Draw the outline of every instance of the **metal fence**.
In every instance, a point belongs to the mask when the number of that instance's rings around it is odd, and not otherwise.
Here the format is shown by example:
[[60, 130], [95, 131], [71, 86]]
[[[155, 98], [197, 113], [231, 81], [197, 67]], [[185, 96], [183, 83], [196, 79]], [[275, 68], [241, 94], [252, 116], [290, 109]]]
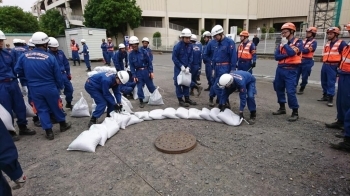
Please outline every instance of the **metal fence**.
[[140, 24], [140, 26], [145, 27], [149, 27], [162, 28], [162, 21], [142, 21]]

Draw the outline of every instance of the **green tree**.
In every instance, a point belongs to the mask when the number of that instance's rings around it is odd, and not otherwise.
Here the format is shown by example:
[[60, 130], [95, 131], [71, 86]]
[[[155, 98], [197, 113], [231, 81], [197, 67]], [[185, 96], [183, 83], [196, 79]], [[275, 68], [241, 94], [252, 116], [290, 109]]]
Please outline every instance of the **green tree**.
[[31, 13], [27, 12], [25, 12], [20, 8], [16, 6], [2, 6], [4, 7], [0, 7], [0, 30], [1, 30], [6, 33], [33, 33], [39, 30], [39, 27], [37, 19]]
[[52, 9], [48, 11], [43, 15], [41, 15], [39, 23], [40, 30], [44, 32], [50, 36], [55, 37], [59, 35], [64, 35], [65, 29], [65, 20], [58, 10], [56, 10]]
[[203, 46], [205, 43], [203, 36], [203, 33], [207, 30], [203, 29], [201, 31], [200, 37], [201, 36], [200, 42], [201, 42]]
[[268, 33], [275, 33], [275, 28], [274, 27], [270, 27], [268, 31], [270, 32]]
[[161, 33], [159, 32], [155, 32], [153, 35], [153, 41], [152, 39], [153, 44], [152, 42], [153, 46], [155, 46], [157, 48], [161, 46]]
[[238, 27], [237, 30], [237, 35], [239, 35], [243, 30], [243, 29]]
[[136, 4], [136, 0], [89, 0], [85, 8], [84, 16], [85, 20], [84, 25], [88, 27], [98, 28], [102, 28], [106, 29], [109, 36], [113, 36], [117, 39], [119, 32], [124, 36], [126, 35], [127, 27], [128, 23], [131, 29], [138, 28], [142, 19], [142, 11], [140, 7]]

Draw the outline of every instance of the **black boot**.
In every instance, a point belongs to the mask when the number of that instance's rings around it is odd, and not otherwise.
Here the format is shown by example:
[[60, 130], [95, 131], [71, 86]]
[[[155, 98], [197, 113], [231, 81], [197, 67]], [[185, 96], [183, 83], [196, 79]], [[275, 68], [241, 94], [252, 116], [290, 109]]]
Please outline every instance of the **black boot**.
[[184, 102], [185, 101], [181, 98], [178, 98], [179, 104], [179, 106], [184, 107], [189, 107], [189, 104]]
[[337, 144], [331, 143], [330, 146], [331, 148], [344, 151], [349, 152], [350, 152], [350, 138], [348, 137], [344, 137], [344, 141]]
[[301, 86], [303, 87], [300, 87], [299, 92], [296, 94], [303, 94], [304, 92], [305, 86]]
[[54, 134], [52, 130], [53, 129], [47, 129], [45, 130], [46, 134], [46, 138], [50, 140], [53, 140], [54, 138]]
[[188, 96], [185, 96], [185, 103], [187, 103], [191, 105], [197, 105], [197, 103], [196, 102], [191, 100]]
[[255, 124], [256, 116], [256, 111], [251, 111], [250, 115], [249, 124], [251, 125]]
[[328, 99], [327, 94], [324, 93], [322, 98], [321, 98], [316, 101], [328, 101]]
[[214, 107], [215, 105], [213, 101], [213, 97], [210, 97], [209, 102], [209, 107]]
[[272, 113], [274, 115], [279, 115], [286, 114], [285, 103], [280, 103], [280, 107], [277, 111]]
[[19, 135], [35, 135], [36, 133], [36, 131], [28, 129], [26, 125], [18, 125], [19, 129]]
[[33, 121], [35, 126], [37, 127], [41, 127], [41, 124], [38, 116], [37, 115], [33, 117]]
[[78, 62], [79, 67], [81, 64], [80, 63], [80, 59]]
[[140, 103], [139, 107], [142, 108], [144, 108], [145, 104], [144, 105], [143, 99], [139, 99]]
[[16, 132], [14, 131], [9, 131], [10, 134], [14, 142], [15, 141], [19, 141], [20, 139]]
[[87, 68], [86, 72], [88, 72], [92, 71], [91, 68]]
[[68, 102], [68, 100], [65, 106], [67, 108], [72, 109], [73, 107], [74, 106], [70, 103], [72, 102]]
[[324, 125], [328, 128], [332, 128], [337, 129], [344, 130], [344, 122], [342, 121], [337, 120], [336, 122], [331, 123], [327, 123]]
[[211, 86], [208, 86], [209, 87], [203, 90], [205, 91], [210, 91]]
[[298, 114], [298, 109], [293, 109], [293, 111], [291, 117], [289, 117], [288, 121], [292, 122], [297, 121], [299, 117]]
[[333, 96], [330, 96], [329, 94], [328, 99], [327, 106], [332, 107], [333, 107]]
[[76, 64], [74, 60], [73, 62], [73, 66], [76, 66]]
[[200, 95], [203, 89], [203, 87], [199, 86], [199, 85], [198, 83], [195, 87], [195, 88], [197, 91], [197, 96], [201, 96]]
[[88, 128], [90, 128], [90, 126], [97, 123], [97, 118], [93, 117], [92, 116], [88, 125]]
[[111, 117], [109, 113], [107, 113], [106, 116], [107, 118]]
[[71, 125], [73, 125], [69, 122], [64, 121], [59, 123], [60, 125], [60, 131], [63, 132], [64, 132], [70, 128], [71, 128]]

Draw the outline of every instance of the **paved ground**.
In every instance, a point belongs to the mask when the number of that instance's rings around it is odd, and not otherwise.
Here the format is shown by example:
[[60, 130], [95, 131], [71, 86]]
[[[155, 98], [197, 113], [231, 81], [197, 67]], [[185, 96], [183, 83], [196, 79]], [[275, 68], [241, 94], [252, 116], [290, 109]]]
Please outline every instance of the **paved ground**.
[[[256, 99], [258, 110], [258, 118], [256, 124], [251, 126], [243, 123], [240, 127], [231, 127], [223, 124], [196, 120], [160, 120], [143, 122], [120, 131], [106, 143], [105, 147], [97, 147], [96, 153], [90, 153], [66, 151], [68, 146], [87, 126], [89, 118], [71, 118], [69, 110], [67, 120], [73, 122], [73, 128], [63, 134], [58, 131], [58, 125], [54, 125], [55, 140], [49, 141], [44, 138], [44, 132], [37, 128], [30, 122], [29, 126], [39, 131], [37, 135], [24, 137], [17, 143], [21, 164], [29, 179], [25, 187], [14, 192], [14, 195], [82, 195], [86, 196], [101, 195], [202, 195], [347, 195], [346, 190], [349, 186], [350, 175], [348, 171], [350, 158], [348, 154], [330, 149], [328, 143], [338, 141], [333, 135], [339, 131], [324, 128], [324, 123], [334, 121], [336, 110], [316, 101], [322, 93], [318, 85], [309, 85], [304, 95], [299, 96], [300, 110], [300, 120], [293, 123], [287, 121], [288, 115], [274, 117], [270, 113], [278, 107], [270, 78], [259, 78], [257, 82], [258, 93]], [[153, 142], [162, 133], [182, 130], [197, 136], [198, 146], [188, 153], [177, 155], [162, 154], [155, 149]], [[172, 76], [173, 70], [169, 55], [155, 55], [155, 83], [162, 88], [165, 105], [161, 107], [146, 106], [143, 110], [171, 107], [178, 107], [174, 94]], [[83, 63], [81, 67], [72, 67], [75, 101], [79, 100], [79, 93], [83, 92], [90, 105], [92, 100], [83, 89], [86, 75]], [[276, 65], [275, 61], [259, 61], [255, 74], [273, 75]], [[192, 98], [199, 103], [196, 108], [207, 107], [208, 95], [206, 91], [198, 98]], [[231, 97], [234, 111], [237, 112], [239, 102], [237, 93]], [[316, 63], [312, 77], [316, 82], [319, 74]], [[132, 101], [136, 111], [140, 111], [136, 101]], [[92, 63], [94, 67], [101, 63]]]

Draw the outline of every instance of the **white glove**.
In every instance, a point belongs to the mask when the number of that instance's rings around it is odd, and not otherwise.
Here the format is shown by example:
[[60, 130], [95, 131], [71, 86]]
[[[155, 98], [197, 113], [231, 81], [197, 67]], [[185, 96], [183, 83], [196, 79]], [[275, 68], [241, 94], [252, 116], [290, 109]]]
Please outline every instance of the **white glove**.
[[27, 96], [28, 94], [28, 90], [27, 86], [22, 86], [22, 94], [23, 96]]
[[26, 180], [26, 176], [23, 174], [20, 178], [14, 181], [15, 183], [15, 185], [11, 188], [14, 190], [22, 188], [25, 184]]
[[186, 75], [187, 74], [190, 73], [190, 70], [188, 66], [185, 70]]
[[182, 65], [181, 67], [181, 71], [183, 71], [184, 72], [186, 68], [184, 68], [186, 67]]
[[281, 41], [282, 46], [283, 46], [288, 43], [288, 42], [287, 38], [283, 37]]

